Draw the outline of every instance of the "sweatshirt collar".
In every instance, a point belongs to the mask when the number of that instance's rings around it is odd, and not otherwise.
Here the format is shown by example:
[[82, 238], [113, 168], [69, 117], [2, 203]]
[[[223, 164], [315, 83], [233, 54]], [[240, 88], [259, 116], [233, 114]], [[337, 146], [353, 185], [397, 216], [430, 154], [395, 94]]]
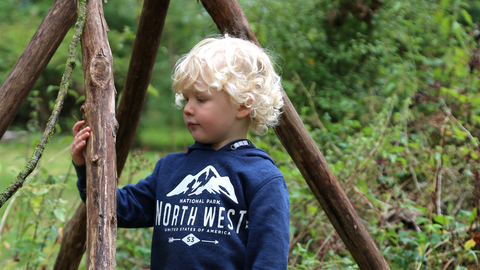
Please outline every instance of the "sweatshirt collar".
[[189, 153], [194, 150], [198, 150], [219, 151], [234, 151], [239, 149], [250, 148], [255, 148], [255, 147], [251, 141], [247, 139], [241, 139], [239, 140], [233, 141], [229, 143], [221, 148], [217, 150], [213, 148], [208, 144], [204, 144], [196, 141], [193, 145], [188, 147], [188, 153]]

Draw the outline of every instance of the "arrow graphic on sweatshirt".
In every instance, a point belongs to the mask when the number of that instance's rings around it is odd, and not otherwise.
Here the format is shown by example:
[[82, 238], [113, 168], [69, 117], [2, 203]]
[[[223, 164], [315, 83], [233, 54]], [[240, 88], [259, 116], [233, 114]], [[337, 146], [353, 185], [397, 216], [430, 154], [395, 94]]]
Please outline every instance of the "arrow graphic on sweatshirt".
[[188, 235], [181, 239], [177, 239], [172, 237], [171, 236], [168, 240], [169, 243], [173, 243], [172, 242], [181, 240], [188, 245], [191, 246], [197, 243], [202, 242], [217, 244], [220, 243], [216, 240], [212, 240], [214, 241], [208, 240], [202, 240], [198, 239], [195, 235], [191, 234]]
[[171, 236], [168, 240], [169, 243], [173, 243], [171, 242], [182, 240], [180, 239], [175, 239], [172, 237]]
[[206, 240], [202, 240], [200, 241], [205, 242], [217, 244], [220, 243], [216, 240], [212, 241]]

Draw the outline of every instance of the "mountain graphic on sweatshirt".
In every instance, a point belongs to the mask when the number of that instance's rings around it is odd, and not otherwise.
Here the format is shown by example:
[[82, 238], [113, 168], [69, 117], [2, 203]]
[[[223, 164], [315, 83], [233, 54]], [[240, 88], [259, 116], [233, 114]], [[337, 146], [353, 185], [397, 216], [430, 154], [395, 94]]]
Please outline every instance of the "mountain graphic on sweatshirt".
[[236, 197], [234, 188], [229, 178], [230, 177], [221, 177], [213, 166], [209, 165], [197, 174], [193, 176], [190, 174], [185, 177], [172, 191], [167, 194], [167, 197], [183, 194], [188, 194], [188, 196], [196, 195], [200, 195], [205, 191], [211, 194], [219, 194], [221, 193], [225, 195], [233, 201], [238, 204], [237, 197]]

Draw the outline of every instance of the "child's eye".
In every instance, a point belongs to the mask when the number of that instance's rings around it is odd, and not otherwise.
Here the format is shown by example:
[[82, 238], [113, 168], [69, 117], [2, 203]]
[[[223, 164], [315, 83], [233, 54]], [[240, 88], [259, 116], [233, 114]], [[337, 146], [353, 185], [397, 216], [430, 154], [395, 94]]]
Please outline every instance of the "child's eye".
[[205, 98], [199, 97], [197, 99], [198, 102], [204, 102], [207, 100]]

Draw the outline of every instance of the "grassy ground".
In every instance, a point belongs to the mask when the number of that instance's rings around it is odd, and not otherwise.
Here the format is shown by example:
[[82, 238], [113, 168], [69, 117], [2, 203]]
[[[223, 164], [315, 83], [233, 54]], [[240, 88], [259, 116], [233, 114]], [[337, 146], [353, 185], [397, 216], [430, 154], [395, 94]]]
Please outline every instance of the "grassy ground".
[[[20, 135], [18, 139], [14, 141], [0, 142], [0, 190], [4, 190], [13, 180], [15, 180], [18, 174], [24, 167], [26, 163], [32, 154], [35, 146], [41, 135]], [[59, 175], [67, 173], [71, 161], [68, 147], [72, 138], [65, 136], [56, 136], [54, 135], [44, 151], [43, 155], [36, 169], [41, 168], [52, 174]]]
[[[51, 263], [58, 253], [59, 245], [53, 245], [56, 231], [61, 229], [72, 215], [80, 202], [76, 186], [76, 177], [71, 162], [69, 147], [73, 136], [54, 134], [46, 148], [36, 170], [32, 174], [38, 177], [29, 177], [23, 188], [18, 192], [19, 195], [6, 216], [5, 213], [11, 200], [6, 203], [0, 210], [0, 222], [5, 216], [5, 225], [3, 230], [0, 234], [0, 269], [17, 269], [18, 263], [13, 259], [19, 256], [24, 263], [26, 258], [22, 258], [22, 254], [29, 254], [27, 260], [34, 259], [36, 255], [30, 255], [26, 249], [33, 250], [39, 250], [32, 246], [28, 247], [34, 234], [52, 235], [51, 244], [43, 250], [43, 256], [47, 253], [51, 257], [42, 259]], [[119, 186], [136, 182], [151, 173], [157, 160], [170, 151], [184, 151], [185, 147], [193, 143], [191, 136], [184, 130], [177, 130], [173, 133], [171, 129], [156, 130], [151, 128], [138, 133], [136, 138], [135, 149], [131, 152], [121, 176]], [[18, 137], [14, 140], [0, 142], [0, 193], [5, 190], [25, 166], [41, 136], [23, 133], [19, 133]], [[62, 201], [65, 215], [65, 222], [59, 222], [53, 214], [54, 210], [45, 210], [57, 201]], [[42, 187], [46, 186], [50, 176], [60, 183], [59, 187], [49, 189], [48, 193], [42, 193]], [[55, 231], [47, 234], [48, 230]], [[50, 202], [46, 207], [45, 202]], [[37, 226], [38, 221], [41, 225]]]

